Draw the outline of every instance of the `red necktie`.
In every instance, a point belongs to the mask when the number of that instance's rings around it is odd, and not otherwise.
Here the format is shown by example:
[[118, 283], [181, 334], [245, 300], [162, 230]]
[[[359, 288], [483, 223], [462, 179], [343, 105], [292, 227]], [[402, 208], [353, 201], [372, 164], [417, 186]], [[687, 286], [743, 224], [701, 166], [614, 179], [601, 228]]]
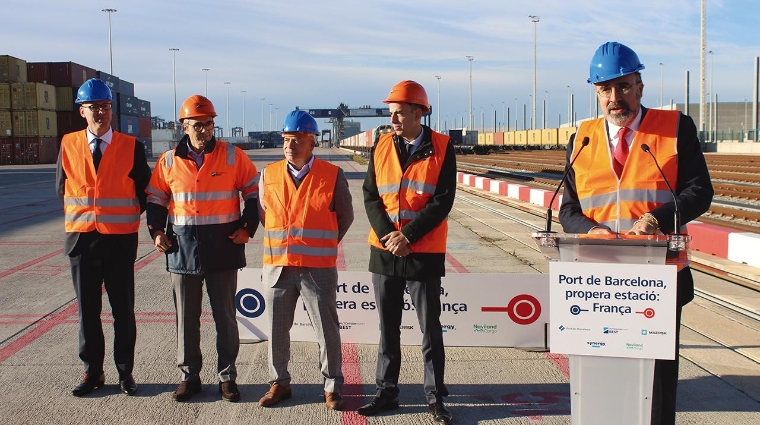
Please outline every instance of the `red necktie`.
[[621, 127], [618, 133], [618, 140], [614, 155], [613, 167], [618, 177], [622, 175], [623, 168], [624, 168], [629, 151], [629, 147], [625, 139], [626, 134], [630, 130], [626, 127]]

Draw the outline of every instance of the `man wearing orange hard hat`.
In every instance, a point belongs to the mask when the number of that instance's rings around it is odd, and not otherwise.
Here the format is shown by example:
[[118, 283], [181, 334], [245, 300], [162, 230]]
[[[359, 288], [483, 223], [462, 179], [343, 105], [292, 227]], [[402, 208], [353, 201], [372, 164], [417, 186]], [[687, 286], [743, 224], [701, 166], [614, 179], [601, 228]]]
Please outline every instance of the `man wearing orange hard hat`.
[[384, 103], [389, 104], [393, 132], [381, 135], [372, 151], [363, 188], [365, 208], [371, 226], [369, 238], [371, 252], [369, 264], [380, 321], [380, 337], [376, 374], [376, 394], [368, 404], [358, 409], [357, 413], [368, 416], [400, 407], [398, 382], [401, 362], [400, 337], [404, 293], [408, 290], [414, 304], [423, 338], [422, 347], [424, 362], [424, 389], [430, 412], [436, 422], [450, 425], [453, 417], [443, 404], [443, 397], [449, 395], [444, 383], [445, 355], [440, 317], [441, 309], [440, 299], [441, 279], [444, 275], [447, 235], [447, 217], [453, 205], [456, 187], [456, 159], [451, 139], [420, 123], [423, 116], [431, 111], [425, 89], [417, 82], [406, 80], [394, 85]]
[[[216, 113], [212, 102], [204, 96], [192, 95], [182, 103], [179, 118], [186, 133], [176, 148], [161, 155], [157, 162], [148, 189], [147, 225], [157, 251], [165, 253], [173, 287], [177, 322], [177, 363], [182, 375], [181, 383], [172, 396], [175, 401], [184, 402], [202, 390], [199, 374], [203, 365], [200, 344], [200, 321], [204, 281], [208, 295], [217, 332], [216, 346], [218, 357], [217, 371], [221, 396], [224, 400], [235, 402], [241, 397], [235, 381], [237, 375], [235, 362], [239, 351], [239, 336], [236, 318], [235, 298], [237, 283], [237, 270], [246, 266], [245, 245], [254, 234], [258, 224], [258, 171], [245, 152], [233, 145], [215, 139], [213, 132]], [[239, 195], [244, 199], [245, 207], [241, 215]]]

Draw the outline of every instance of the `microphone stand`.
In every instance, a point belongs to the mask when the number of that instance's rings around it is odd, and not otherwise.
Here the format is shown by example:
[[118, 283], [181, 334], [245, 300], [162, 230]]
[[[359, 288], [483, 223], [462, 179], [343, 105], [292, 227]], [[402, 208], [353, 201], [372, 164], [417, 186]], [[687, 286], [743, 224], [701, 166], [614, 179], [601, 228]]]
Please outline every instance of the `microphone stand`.
[[547, 209], [547, 215], [546, 220], [545, 233], [555, 233], [551, 231], [552, 219], [552, 206], [555, 200], [562, 185], [566, 180], [570, 170], [571, 170], [574, 163], [577, 159], [582, 150], [589, 144], [589, 137], [584, 137], [581, 143], [581, 146], [574, 158], [573, 158], [563, 174], [559, 184], [554, 192]]

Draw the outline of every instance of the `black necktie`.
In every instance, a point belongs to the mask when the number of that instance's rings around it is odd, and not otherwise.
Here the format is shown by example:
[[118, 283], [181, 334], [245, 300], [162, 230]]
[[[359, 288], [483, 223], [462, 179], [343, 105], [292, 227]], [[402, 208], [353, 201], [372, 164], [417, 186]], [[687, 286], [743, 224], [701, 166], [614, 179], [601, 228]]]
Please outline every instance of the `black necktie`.
[[406, 163], [409, 157], [409, 144], [403, 140], [402, 139], [399, 143], [400, 157], [400, 161], [402, 165]]
[[102, 140], [98, 138], [96, 139], [95, 140], [95, 148], [93, 152], [93, 161], [96, 172], [97, 172], [99, 165], [100, 162], [102, 158], [102, 153], [100, 147]]

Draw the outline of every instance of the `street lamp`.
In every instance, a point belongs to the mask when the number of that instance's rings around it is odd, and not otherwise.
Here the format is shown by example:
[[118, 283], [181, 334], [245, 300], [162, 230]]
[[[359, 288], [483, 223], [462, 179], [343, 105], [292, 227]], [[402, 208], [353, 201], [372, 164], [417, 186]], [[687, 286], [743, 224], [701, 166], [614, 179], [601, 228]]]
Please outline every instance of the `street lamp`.
[[272, 108], [273, 104], [271, 103], [268, 104], [269, 108], [269, 131], [272, 131]]
[[545, 129], [547, 128], [547, 116], [549, 115], [549, 111], [548, 107], [549, 103], [549, 91], [545, 91], [545, 95], [543, 109], [544, 109], [543, 114], [543, 123], [542, 128]]
[[264, 103], [265, 99], [264, 97], [260, 98], [261, 102], [261, 130], [263, 133], [264, 129]]
[[113, 75], [113, 63], [112, 46], [112, 42], [111, 19], [111, 14], [117, 12], [117, 9], [107, 8], [101, 10], [108, 14], [109, 42], [109, 47], [110, 69], [110, 74]]
[[663, 71], [664, 65], [663, 63], [659, 63], [661, 77], [660, 80], [660, 106], [661, 108], [664, 104], [663, 91]]
[[471, 129], [473, 125], [473, 121], [472, 98], [472, 62], [475, 57], [469, 55], [465, 57], [468, 59], [469, 67], [469, 128]]
[[714, 131], [715, 122], [713, 118], [715, 106], [714, 104], [715, 94], [713, 88], [713, 68], [714, 60], [713, 51], [711, 50], [707, 52], [710, 56], [710, 85], [709, 90], [710, 94], [709, 103], [709, 109], [710, 113], [709, 122], [710, 141], [714, 141], [713, 135]]
[[539, 16], [533, 15], [528, 15], [534, 27], [533, 48], [533, 85], [532, 108], [532, 115], [533, 119], [532, 130], [533, 128], [535, 131], [536, 103], [537, 77], [537, 59], [536, 61], [537, 53], [537, 24], [539, 21]]
[[436, 131], [440, 132], [440, 84], [441, 76], [437, 75], [435, 77], [437, 80], [437, 115], [436, 127]]
[[277, 128], [279, 121], [278, 109], [279, 108], [275, 107], [275, 128]]
[[231, 84], [231, 82], [224, 82], [224, 83], [226, 87], [226, 108], [227, 121], [226, 125], [229, 133], [228, 136], [232, 136], [232, 133], [230, 124], [230, 120], [229, 99], [229, 87]]
[[169, 48], [173, 55], [173, 87], [174, 109], [174, 114], [173, 112], [174, 120], [174, 125], [176, 130], [177, 120], [177, 108], [176, 85], [176, 52], [179, 51], [179, 48]]
[[210, 71], [210, 69], [208, 68], [204, 68], [201, 70], [205, 72], [205, 85], [204, 96], [207, 97], [208, 97], [207, 91], [208, 83], [208, 71]]
[[246, 94], [247, 90], [242, 90], [241, 92], [243, 95], [243, 137], [246, 137]]
[[568, 95], [567, 102], [567, 108], [568, 113], [567, 116], [568, 126], [570, 126], [572, 110], [571, 101], [571, 88], [568, 84], [567, 87], [567, 91]]

